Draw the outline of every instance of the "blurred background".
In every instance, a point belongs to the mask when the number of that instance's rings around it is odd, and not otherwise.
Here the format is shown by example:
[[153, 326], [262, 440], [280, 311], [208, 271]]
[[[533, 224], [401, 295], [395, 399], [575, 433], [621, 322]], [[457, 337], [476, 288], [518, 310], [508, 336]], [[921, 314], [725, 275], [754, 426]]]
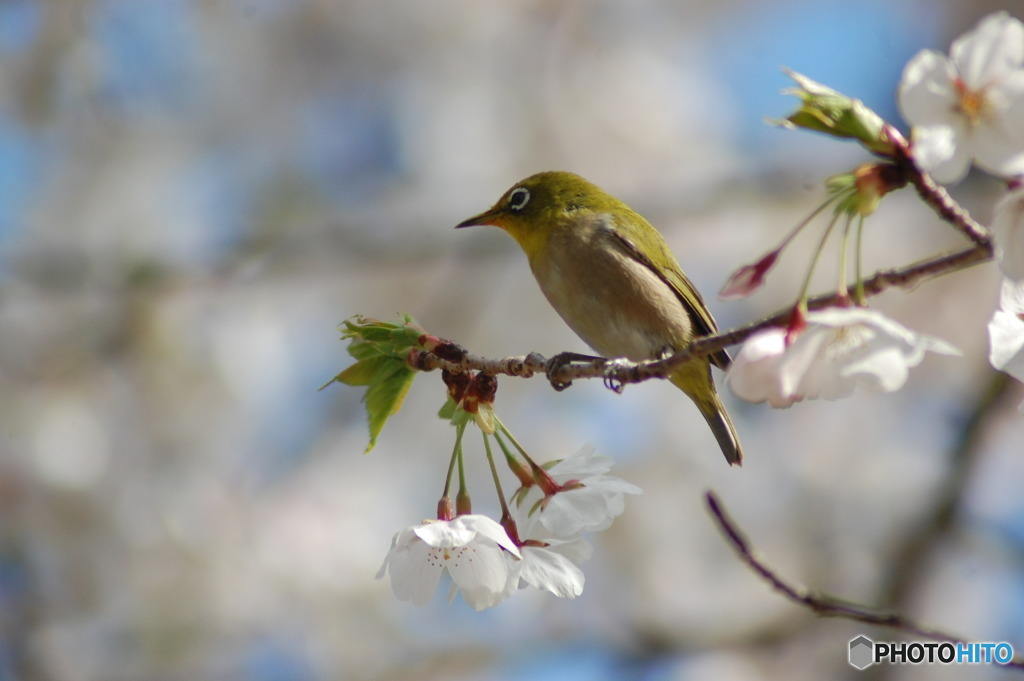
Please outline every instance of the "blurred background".
[[[904, 63], [921, 48], [941, 49], [1002, 3], [922, 0], [805, 1], [533, 0], [511, 3], [448, 0], [0, 0], [0, 681], [284, 681], [426, 679], [1004, 679], [1011, 675], [991, 668], [849, 668], [846, 643], [861, 632], [883, 641], [897, 635], [844, 621], [820, 620], [774, 593], [738, 561], [707, 515], [701, 495], [713, 488], [770, 562], [789, 578], [852, 600], [889, 607], [974, 640], [1008, 640], [1024, 653], [1024, 427], [1021, 385], [1001, 382], [987, 363], [986, 323], [997, 301], [999, 275], [988, 265], [877, 298], [872, 304], [910, 327], [955, 343], [963, 357], [929, 357], [899, 393], [802, 404], [782, 412], [725, 397], [748, 453], [742, 470], [728, 470], [697, 410], [669, 386], [648, 383], [615, 395], [593, 380], [556, 394], [541, 380], [501, 379], [497, 413], [539, 460], [563, 457], [588, 443], [617, 460], [616, 474], [645, 489], [595, 545], [583, 596], [568, 602], [529, 589], [487, 613], [438, 597], [424, 609], [394, 600], [387, 580], [374, 580], [394, 532], [435, 512], [454, 432], [434, 415], [445, 397], [438, 374], [421, 375], [370, 456], [360, 391], [342, 386], [315, 390], [350, 363], [335, 326], [356, 312], [387, 319], [404, 310], [431, 331], [487, 356], [586, 350], [546, 305], [513, 241], [496, 229], [452, 230], [528, 173], [557, 168], [579, 172], [629, 203], [659, 226], [726, 329], [791, 304], [824, 221], [793, 245], [763, 291], [747, 301], [723, 303], [712, 296], [736, 266], [755, 260], [823, 199], [822, 180], [868, 158], [857, 146], [765, 124], [795, 107], [782, 65], [843, 90], [900, 124], [893, 96]], [[891, 196], [868, 224], [864, 257], [868, 270], [898, 266], [965, 243], [907, 191]], [[974, 175], [952, 191], [984, 223], [1001, 188], [993, 179]], [[476, 511], [497, 513], [478, 441], [467, 450]], [[835, 286], [834, 250], [815, 279], [819, 292]]]

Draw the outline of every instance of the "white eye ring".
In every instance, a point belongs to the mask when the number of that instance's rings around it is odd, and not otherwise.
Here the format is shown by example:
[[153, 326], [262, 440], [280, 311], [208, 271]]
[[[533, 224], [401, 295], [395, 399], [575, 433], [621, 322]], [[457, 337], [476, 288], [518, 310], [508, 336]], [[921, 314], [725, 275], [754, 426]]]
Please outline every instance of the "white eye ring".
[[521, 210], [530, 200], [530, 191], [524, 187], [518, 187], [509, 194], [508, 205], [510, 210], [517, 211]]

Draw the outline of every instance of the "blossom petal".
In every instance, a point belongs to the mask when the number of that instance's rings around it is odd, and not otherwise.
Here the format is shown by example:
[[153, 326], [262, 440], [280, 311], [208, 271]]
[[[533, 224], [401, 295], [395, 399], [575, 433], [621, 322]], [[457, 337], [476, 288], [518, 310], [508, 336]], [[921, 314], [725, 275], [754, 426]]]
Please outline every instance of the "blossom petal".
[[481, 515], [463, 515], [455, 519], [464, 523], [473, 528], [480, 537], [484, 537], [491, 540], [515, 556], [519, 555], [518, 548], [508, 534], [504, 527], [489, 517]]
[[961, 119], [951, 118], [946, 125], [928, 125], [912, 128], [912, 150], [917, 166], [932, 175], [936, 181], [946, 184], [951, 184], [963, 179], [969, 170], [971, 159], [971, 150], [966, 140], [966, 125]]
[[411, 601], [419, 607], [428, 603], [436, 591], [443, 569], [443, 562], [437, 559], [436, 550], [419, 540], [389, 556], [387, 567], [391, 577], [392, 591], [399, 600]]
[[905, 384], [909, 374], [909, 367], [917, 364], [920, 360], [910, 362], [900, 349], [895, 347], [885, 347], [843, 367], [841, 374], [844, 378], [853, 378], [858, 387], [879, 392], [892, 392], [897, 390]]
[[539, 520], [548, 532], [555, 537], [569, 537], [584, 531], [601, 531], [610, 527], [615, 517], [624, 511], [624, 502], [621, 496], [609, 498], [599, 489], [587, 486], [578, 488], [557, 493], [548, 499], [539, 512]]
[[1021, 317], [1024, 313], [1024, 283], [1004, 280], [1002, 285], [1000, 297], [1000, 308], [1006, 311]]
[[[821, 371], [824, 366], [820, 361], [824, 354], [823, 350], [833, 333], [831, 330], [810, 325], [800, 334], [787, 350], [780, 364], [780, 381], [783, 394], [798, 394], [802, 397], [815, 398], [820, 397], [820, 386], [831, 382]], [[827, 392], [832, 393], [836, 390], [830, 387]], [[807, 381], [808, 375], [814, 379]]]
[[[524, 558], [518, 571], [517, 578], [536, 588], [544, 589], [561, 598], [574, 598], [582, 593], [585, 580], [584, 573], [570, 558], [560, 552], [558, 546], [546, 547], [524, 547]], [[581, 539], [577, 539], [574, 543], [587, 544]]]
[[953, 42], [950, 52], [952, 59], [965, 83], [970, 89], [980, 89], [1010, 72], [1021, 67], [1024, 62], [1024, 25], [1004, 11], [987, 15], [974, 30], [965, 34]]
[[430, 546], [437, 548], [449, 548], [468, 544], [476, 535], [476, 531], [468, 527], [463, 523], [454, 521], [434, 521], [428, 522], [418, 527], [413, 528], [413, 532], [424, 542]]
[[446, 566], [465, 601], [477, 611], [496, 605], [504, 599], [505, 588], [509, 576], [507, 564], [501, 550], [497, 545], [486, 540], [450, 550], [450, 555], [446, 561]]
[[779, 328], [771, 328], [756, 334], [746, 341], [735, 358], [726, 376], [726, 382], [732, 392], [739, 398], [752, 403], [768, 402], [772, 407], [781, 408], [790, 406], [801, 398], [789, 393], [783, 393], [780, 378], [780, 366], [786, 347], [786, 330]]
[[1020, 318], [1003, 310], [996, 310], [988, 326], [990, 341], [990, 348], [989, 361], [993, 367], [1012, 375], [1019, 380], [1024, 380], [1024, 324]]
[[548, 470], [549, 474], [556, 476], [566, 476], [566, 479], [581, 478], [586, 476], [607, 473], [613, 466], [614, 460], [607, 456], [597, 453], [592, 445], [586, 445], [575, 453], [559, 461]]
[[1001, 177], [1011, 177], [1024, 174], [1024, 69], [1006, 78], [1001, 82], [999, 88], [992, 88], [988, 97], [992, 111], [986, 118], [986, 124], [976, 126], [971, 130], [972, 138], [971, 143], [976, 164], [985, 171]]
[[416, 535], [430, 546], [441, 548], [449, 548], [467, 545], [478, 536], [485, 537], [516, 554], [519, 551], [502, 526], [489, 517], [481, 515], [462, 515], [450, 521], [434, 521], [426, 523], [413, 529]]
[[904, 69], [898, 92], [898, 104], [904, 118], [914, 126], [923, 126], [947, 123], [950, 111], [954, 110], [958, 101], [958, 95], [953, 85], [957, 76], [955, 69], [949, 59], [944, 55], [932, 50], [923, 50], [913, 57]]

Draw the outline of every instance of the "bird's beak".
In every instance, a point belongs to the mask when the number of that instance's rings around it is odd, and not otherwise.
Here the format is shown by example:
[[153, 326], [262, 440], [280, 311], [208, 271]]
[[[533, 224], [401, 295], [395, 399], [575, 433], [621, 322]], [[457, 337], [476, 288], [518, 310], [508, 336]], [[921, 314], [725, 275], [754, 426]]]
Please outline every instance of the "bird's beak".
[[454, 227], [461, 228], [472, 226], [485, 225], [492, 225], [501, 227], [501, 215], [500, 211], [491, 209], [461, 222]]

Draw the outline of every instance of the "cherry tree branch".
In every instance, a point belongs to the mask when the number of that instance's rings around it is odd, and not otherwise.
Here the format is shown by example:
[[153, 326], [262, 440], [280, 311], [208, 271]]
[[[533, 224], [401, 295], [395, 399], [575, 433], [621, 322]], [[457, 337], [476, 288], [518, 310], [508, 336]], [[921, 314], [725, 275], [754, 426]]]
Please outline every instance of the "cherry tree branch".
[[[745, 535], [727, 513], [715, 494], [709, 491], [704, 495], [712, 517], [725, 537], [733, 546], [742, 561], [764, 580], [791, 601], [807, 608], [819, 616], [846, 619], [870, 625], [889, 628], [926, 639], [954, 643], [970, 643], [968, 640], [919, 623], [896, 612], [874, 608], [861, 604], [840, 599], [786, 580], [764, 562], [760, 554], [751, 544]], [[1024, 656], [1018, 655], [1003, 666], [1024, 671]]]
[[[600, 378], [612, 389], [620, 391], [624, 385], [654, 378], [665, 378], [687, 361], [713, 353], [728, 346], [741, 343], [759, 331], [787, 325], [792, 309], [784, 309], [764, 318], [724, 332], [697, 339], [688, 347], [664, 359], [635, 362], [619, 359], [590, 358], [565, 362], [561, 355], [549, 359], [538, 353], [494, 359], [473, 354], [454, 342], [439, 340], [438, 344], [425, 351], [414, 351], [409, 358], [410, 365], [421, 370], [446, 369], [450, 371], [479, 371], [493, 375], [504, 375], [528, 378], [543, 372], [557, 390], [565, 389], [576, 379]], [[931, 257], [901, 268], [880, 271], [864, 281], [865, 295], [873, 296], [894, 287], [909, 290], [930, 279], [955, 272], [991, 260], [994, 252], [988, 236], [984, 240], [967, 249]], [[838, 293], [818, 295], [808, 300], [808, 309], [818, 309], [841, 303]]]
[[933, 208], [942, 219], [955, 227], [977, 245], [990, 247], [990, 231], [975, 221], [948, 193], [945, 188], [940, 185], [927, 173], [920, 171], [913, 162], [911, 145], [896, 129], [889, 126], [887, 133], [896, 154], [895, 161], [924, 202]]

